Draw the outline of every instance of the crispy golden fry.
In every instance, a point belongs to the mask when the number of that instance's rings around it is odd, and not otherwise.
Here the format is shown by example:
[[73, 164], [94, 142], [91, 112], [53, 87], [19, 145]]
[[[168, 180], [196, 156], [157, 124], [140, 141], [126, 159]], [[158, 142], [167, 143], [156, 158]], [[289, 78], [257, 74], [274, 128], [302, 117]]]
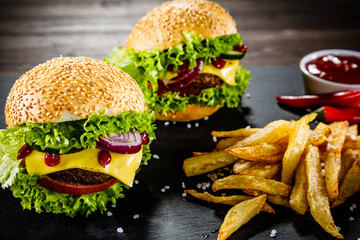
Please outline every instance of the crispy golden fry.
[[291, 127], [289, 122], [284, 120], [277, 120], [266, 125], [266, 126], [255, 133], [239, 142], [230, 148], [238, 148], [255, 145], [258, 145], [262, 143], [274, 143], [284, 138], [289, 135], [291, 128], [289, 127]]
[[302, 215], [306, 213], [308, 209], [307, 193], [308, 183], [307, 185], [306, 170], [306, 164], [304, 158], [302, 157], [299, 163], [295, 172], [295, 184], [291, 193], [289, 203], [292, 209], [296, 211], [297, 213], [302, 214]]
[[[235, 205], [243, 201], [247, 200], [252, 199], [252, 197], [247, 195], [242, 195], [222, 196], [215, 196], [208, 193], [202, 193], [198, 192], [195, 190], [190, 189], [184, 191], [194, 197], [199, 199], [205, 201], [213, 203], [229, 205]], [[275, 214], [275, 212], [273, 208], [269, 205], [265, 203], [262, 209], [262, 211], [264, 211], [270, 213]]]
[[222, 150], [227, 148], [231, 146], [236, 144], [238, 142], [244, 139], [245, 138], [238, 137], [240, 138], [226, 138], [221, 140], [217, 142], [216, 147], [217, 150]]
[[327, 137], [331, 132], [331, 128], [327, 125], [321, 122], [315, 127], [316, 128], [312, 132], [309, 137], [309, 142], [313, 145], [318, 145], [316, 146], [323, 144], [326, 140], [327, 142]]
[[257, 190], [247, 189], [243, 189], [243, 192], [251, 196], [255, 196], [255, 197], [265, 194], [262, 192]]
[[325, 165], [324, 170], [325, 168], [325, 184], [328, 197], [331, 202], [338, 196], [338, 179], [341, 166], [341, 153], [345, 139], [346, 134], [348, 131], [349, 125], [347, 121], [343, 121], [341, 122], [335, 122], [328, 125], [333, 129], [328, 139], [327, 148], [325, 154], [324, 161]]
[[348, 171], [353, 164], [355, 160], [359, 157], [359, 150], [355, 149], [348, 149], [344, 152], [342, 153], [341, 160], [341, 166], [338, 179], [339, 185], [340, 187]]
[[234, 173], [238, 173], [243, 171], [246, 170], [246, 169], [251, 167], [251, 166], [256, 164], [256, 162], [248, 161], [241, 159], [242, 160], [238, 160], [233, 166], [233, 171]]
[[241, 137], [247, 137], [255, 133], [261, 129], [258, 128], [243, 128], [239, 129], [230, 131], [213, 131], [211, 132], [212, 136], [217, 137], [236, 137], [234, 138]]
[[339, 238], [344, 238], [339, 232], [333, 220], [330, 210], [329, 201], [325, 187], [325, 183], [323, 178], [321, 175], [321, 167], [320, 162], [319, 151], [316, 146], [311, 146], [305, 158], [306, 162], [306, 169], [308, 184], [308, 191], [307, 196], [310, 208], [310, 211], [315, 220], [322, 226], [325, 231], [329, 233], [333, 236]]
[[283, 159], [282, 164], [281, 181], [287, 184], [291, 184], [292, 182], [295, 170], [300, 160], [300, 158], [307, 144], [307, 140], [310, 134], [310, 128], [308, 123], [314, 120], [317, 114], [310, 114], [306, 115], [299, 120], [295, 122], [289, 137], [289, 143]]
[[224, 151], [216, 151], [218, 152], [213, 152], [206, 154], [195, 156], [184, 160], [183, 165], [183, 170], [188, 177], [198, 175], [212, 171], [216, 169], [224, 167], [233, 163], [238, 159], [230, 154], [229, 154]]
[[355, 193], [360, 191], [360, 157], [358, 157], [349, 170], [346, 175], [342, 184], [340, 188], [339, 194], [338, 196], [332, 204], [332, 207], [335, 207], [345, 202], [347, 198], [351, 196]]
[[244, 201], [232, 207], [226, 215], [223, 223], [219, 231], [218, 240], [225, 240], [233, 233], [252, 218], [258, 214], [263, 207], [266, 201], [266, 195], [261, 195], [263, 196], [256, 197], [252, 199]]
[[265, 178], [271, 179], [275, 176], [280, 173], [281, 169], [281, 165], [280, 163], [276, 164], [270, 164], [263, 162], [254, 162], [256, 163], [252, 165], [247, 168], [240, 170], [236, 169], [235, 166], [236, 162], [234, 165], [234, 166], [233, 170], [235, 174], [249, 175], [258, 176]]
[[358, 134], [358, 126], [357, 124], [353, 124], [349, 126], [349, 129], [346, 135], [346, 137], [353, 138], [355, 138]]
[[248, 175], [231, 175], [224, 178], [216, 180], [212, 185], [212, 189], [215, 191], [223, 189], [249, 189], [258, 190], [268, 194], [274, 195], [285, 196], [289, 196], [291, 192], [292, 186], [286, 184], [278, 181], [261, 177]]
[[207, 154], [210, 152], [193, 152], [193, 156], [198, 156]]
[[267, 201], [274, 204], [282, 206], [289, 208], [291, 208], [290, 204], [289, 203], [289, 199], [286, 197], [277, 196], [271, 195], [267, 195]]
[[360, 136], [355, 136], [357, 137], [347, 137], [343, 147], [343, 149], [360, 149]]
[[226, 153], [227, 152], [242, 159], [253, 161], [275, 162], [278, 162], [282, 160], [284, 153], [286, 149], [286, 145], [274, 144], [260, 144], [262, 145], [248, 146], [250, 147], [234, 148], [226, 149]]

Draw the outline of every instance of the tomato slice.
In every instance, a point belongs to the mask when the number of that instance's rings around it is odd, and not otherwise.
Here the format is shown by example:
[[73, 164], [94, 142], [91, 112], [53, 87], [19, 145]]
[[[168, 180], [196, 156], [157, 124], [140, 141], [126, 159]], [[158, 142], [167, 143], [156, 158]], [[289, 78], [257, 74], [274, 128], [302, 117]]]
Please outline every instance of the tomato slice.
[[107, 189], [113, 185], [118, 182], [118, 179], [112, 179], [106, 182], [100, 184], [92, 185], [73, 184], [61, 182], [54, 180], [47, 176], [38, 179], [37, 182], [40, 185], [48, 189], [56, 192], [74, 195], [82, 195], [100, 192]]

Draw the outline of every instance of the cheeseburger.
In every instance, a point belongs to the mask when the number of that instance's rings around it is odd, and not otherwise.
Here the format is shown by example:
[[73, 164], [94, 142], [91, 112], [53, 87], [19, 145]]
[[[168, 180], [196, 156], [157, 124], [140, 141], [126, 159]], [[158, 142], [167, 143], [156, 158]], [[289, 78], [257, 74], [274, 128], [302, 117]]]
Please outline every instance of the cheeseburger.
[[150, 158], [149, 145], [154, 135], [154, 115], [147, 110], [143, 94], [137, 83], [126, 73], [101, 61], [84, 57], [62, 57], [53, 59], [37, 66], [20, 77], [13, 86], [8, 96], [5, 109], [5, 117], [8, 128], [0, 131], [0, 182], [3, 188], [9, 187], [15, 197], [20, 198], [24, 209], [33, 209], [38, 212], [64, 213], [72, 217], [79, 213], [87, 215], [97, 210], [104, 211], [108, 202], [115, 204], [116, 199], [124, 196], [123, 189], [131, 187], [140, 165], [144, 163]]
[[118, 67], [131, 75], [139, 84], [145, 96], [148, 107], [155, 110], [157, 120], [188, 121], [200, 119], [212, 114], [225, 105], [232, 108], [237, 107], [240, 102], [241, 97], [251, 78], [250, 73], [241, 66], [239, 60], [246, 54], [247, 46], [243, 45], [241, 36], [237, 32], [236, 25], [234, 20], [227, 11], [214, 2], [203, 0], [178, 0], [167, 2], [151, 11], [138, 21], [128, 38], [124, 48], [118, 47], [114, 49], [106, 61]]

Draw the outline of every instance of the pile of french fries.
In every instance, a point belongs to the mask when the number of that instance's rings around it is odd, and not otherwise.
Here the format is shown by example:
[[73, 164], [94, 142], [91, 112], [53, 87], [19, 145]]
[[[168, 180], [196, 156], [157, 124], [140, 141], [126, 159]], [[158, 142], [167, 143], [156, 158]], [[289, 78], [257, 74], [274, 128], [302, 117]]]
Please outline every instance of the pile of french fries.
[[242, 189], [241, 195], [226, 195], [218, 196], [189, 189], [184, 191], [198, 199], [214, 203], [233, 205], [227, 214], [219, 230], [218, 239], [224, 240], [261, 211], [276, 213], [268, 203], [280, 205], [290, 208], [300, 214], [304, 214], [309, 211], [315, 220], [325, 231], [338, 238], [343, 238], [333, 220], [330, 209], [343, 203], [351, 196], [360, 190], [360, 138], [356, 124], [350, 126], [347, 121], [325, 124], [320, 122], [313, 130], [309, 125], [315, 118], [317, 114], [309, 114], [296, 121], [279, 120], [270, 123], [263, 128], [246, 128], [230, 131], [213, 131], [212, 136], [224, 139], [218, 141], [214, 151], [207, 153], [197, 153], [183, 162], [183, 170], [188, 177], [207, 173], [233, 164], [232, 174], [214, 181], [212, 185], [213, 191], [228, 189]]

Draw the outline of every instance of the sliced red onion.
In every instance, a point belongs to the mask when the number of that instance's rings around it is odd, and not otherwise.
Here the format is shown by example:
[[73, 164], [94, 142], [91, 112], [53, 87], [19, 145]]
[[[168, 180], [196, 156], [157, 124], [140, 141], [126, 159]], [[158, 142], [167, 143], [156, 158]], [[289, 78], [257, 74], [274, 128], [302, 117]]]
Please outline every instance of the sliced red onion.
[[189, 86], [194, 79], [198, 76], [202, 68], [203, 64], [203, 59], [201, 58], [196, 59], [196, 61], [197, 64], [195, 68], [187, 71], [183, 71], [178, 77], [174, 79], [174, 81], [167, 84], [167, 87], [169, 90], [181, 88], [185, 88]]
[[100, 148], [100, 149], [111, 152], [121, 154], [131, 154], [139, 152], [141, 148], [142, 143], [142, 139], [141, 134], [137, 131], [129, 131], [131, 132], [123, 133], [118, 133], [110, 135], [106, 137], [104, 136], [100, 136], [96, 146]]

